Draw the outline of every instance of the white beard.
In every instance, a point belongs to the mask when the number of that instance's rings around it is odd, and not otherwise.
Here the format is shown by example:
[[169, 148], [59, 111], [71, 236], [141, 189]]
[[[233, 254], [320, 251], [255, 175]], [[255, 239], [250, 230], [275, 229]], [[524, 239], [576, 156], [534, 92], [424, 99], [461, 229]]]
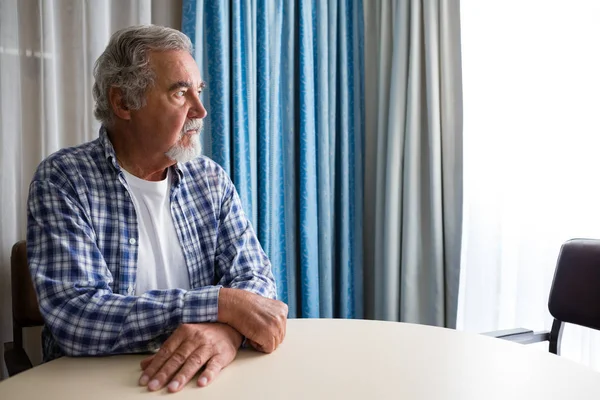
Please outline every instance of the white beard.
[[[185, 124], [180, 135], [179, 141], [164, 154], [169, 158], [179, 163], [185, 163], [194, 159], [201, 155], [202, 148], [200, 139], [200, 135], [203, 125], [203, 121], [199, 119], [189, 121]], [[189, 141], [187, 145], [182, 144], [183, 139], [189, 129], [197, 129], [197, 133], [193, 133], [189, 138]]]

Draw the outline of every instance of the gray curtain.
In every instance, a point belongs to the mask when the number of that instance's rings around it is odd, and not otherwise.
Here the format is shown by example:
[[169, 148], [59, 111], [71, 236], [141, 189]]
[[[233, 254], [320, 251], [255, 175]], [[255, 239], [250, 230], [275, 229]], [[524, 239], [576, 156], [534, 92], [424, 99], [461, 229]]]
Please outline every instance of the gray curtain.
[[462, 214], [462, 105], [459, 0], [375, 0], [365, 2], [366, 117], [365, 208], [365, 313], [368, 318], [401, 321], [455, 328], [459, 280]]

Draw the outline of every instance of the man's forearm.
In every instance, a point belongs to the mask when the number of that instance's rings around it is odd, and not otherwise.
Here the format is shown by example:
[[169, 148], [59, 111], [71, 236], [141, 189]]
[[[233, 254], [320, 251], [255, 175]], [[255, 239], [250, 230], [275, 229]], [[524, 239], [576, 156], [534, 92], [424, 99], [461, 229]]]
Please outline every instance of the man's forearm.
[[[210, 303], [216, 305], [217, 287], [207, 287], [200, 291], [165, 290], [158, 296], [122, 296], [109, 293], [98, 295], [102, 291], [91, 290], [84, 294], [77, 294], [67, 288], [62, 298], [52, 297], [53, 301], [61, 301], [62, 307], [51, 307], [46, 299], [41, 301], [41, 310], [51, 331], [65, 354], [71, 356], [105, 355], [119, 353], [139, 352], [151, 350], [161, 341], [167, 333], [176, 329], [179, 324], [184, 323], [213, 322], [216, 317], [216, 311], [204, 313], [203, 310], [211, 308]], [[87, 304], [83, 312], [76, 307], [81, 301]], [[110, 323], [99, 324], [100, 320], [109, 321]], [[80, 329], [74, 330], [74, 325]]]
[[236, 320], [236, 316], [237, 310], [243, 301], [244, 291], [240, 289], [227, 288], [223, 287], [219, 289], [218, 304], [218, 312], [217, 321], [226, 324], [232, 325], [232, 322]]

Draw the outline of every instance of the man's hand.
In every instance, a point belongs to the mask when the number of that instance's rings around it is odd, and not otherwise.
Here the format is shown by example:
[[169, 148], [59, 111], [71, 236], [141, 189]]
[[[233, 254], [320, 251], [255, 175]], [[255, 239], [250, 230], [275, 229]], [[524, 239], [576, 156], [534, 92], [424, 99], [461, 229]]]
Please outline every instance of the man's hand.
[[146, 386], [152, 391], [162, 389], [168, 382], [168, 391], [175, 392], [181, 390], [202, 367], [206, 365], [205, 369], [199, 377], [197, 382], [199, 386], [206, 386], [218, 375], [220, 371], [233, 361], [241, 344], [242, 336], [234, 329], [226, 324], [216, 323], [204, 323], [200, 324], [181, 324], [164, 343], [157, 353], [145, 359], [140, 363], [143, 373], [139, 381], [139, 385]]
[[285, 338], [288, 309], [286, 304], [280, 301], [266, 298], [244, 290], [225, 288], [221, 288], [219, 293], [218, 320], [229, 325], [234, 328], [248, 339], [250, 344], [258, 350], [267, 353], [273, 352]]

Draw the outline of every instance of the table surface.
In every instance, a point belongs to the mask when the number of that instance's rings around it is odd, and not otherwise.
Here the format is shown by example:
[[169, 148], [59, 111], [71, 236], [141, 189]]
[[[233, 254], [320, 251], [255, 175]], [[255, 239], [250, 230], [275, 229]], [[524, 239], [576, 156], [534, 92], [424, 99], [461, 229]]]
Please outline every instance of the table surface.
[[0, 400], [51, 399], [144, 399], [165, 395], [183, 399], [330, 399], [458, 399], [462, 400], [477, 399], [600, 399], [600, 374], [566, 359], [529, 347], [489, 337], [440, 328], [400, 323], [356, 320], [288, 320], [287, 337], [277, 351], [267, 356], [247, 349], [240, 351], [235, 361], [221, 373], [213, 383], [205, 388], [198, 388], [193, 381], [178, 394], [170, 394], [165, 390], [153, 393], [136, 385], [140, 374], [139, 362], [144, 356], [133, 355], [93, 358], [61, 358], [0, 382]]

